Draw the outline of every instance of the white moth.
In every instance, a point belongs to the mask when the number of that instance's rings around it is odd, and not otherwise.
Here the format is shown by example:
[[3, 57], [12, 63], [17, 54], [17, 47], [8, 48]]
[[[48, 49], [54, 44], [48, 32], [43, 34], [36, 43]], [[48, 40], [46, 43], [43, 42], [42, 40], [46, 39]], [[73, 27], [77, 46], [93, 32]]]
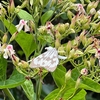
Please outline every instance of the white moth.
[[56, 68], [59, 63], [59, 59], [58, 58], [60, 57], [60, 59], [66, 59], [66, 57], [61, 56], [59, 56], [57, 51], [56, 48], [50, 47], [49, 47], [44, 48], [48, 50], [47, 51], [43, 53], [35, 58], [34, 58], [30, 64], [30, 67], [33, 68], [37, 68], [42, 67], [46, 69], [51, 72], [53, 72]]

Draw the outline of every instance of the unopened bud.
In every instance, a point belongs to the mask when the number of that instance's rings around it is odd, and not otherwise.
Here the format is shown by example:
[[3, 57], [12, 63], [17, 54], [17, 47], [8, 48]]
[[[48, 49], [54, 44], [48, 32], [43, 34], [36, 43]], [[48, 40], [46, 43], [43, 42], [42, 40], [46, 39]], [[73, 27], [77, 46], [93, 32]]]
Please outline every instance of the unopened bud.
[[96, 13], [95, 7], [94, 9], [93, 7], [90, 11], [90, 14], [93, 15]]
[[62, 55], [66, 53], [63, 46], [61, 46], [58, 48], [58, 52], [61, 56]]
[[9, 13], [13, 13], [15, 9], [14, 0], [9, 0], [8, 11]]
[[61, 39], [61, 33], [60, 35], [59, 31], [55, 31], [55, 35], [56, 39]]
[[7, 38], [8, 38], [7, 34], [5, 33], [2, 39], [2, 42], [5, 43], [7, 42]]
[[97, 8], [98, 4], [100, 1], [98, 0], [95, 2], [94, 1], [93, 8]]
[[55, 43], [55, 47], [58, 48], [61, 46], [60, 40], [58, 39], [56, 39]]
[[14, 55], [12, 55], [12, 60], [14, 65], [17, 65], [18, 64], [20, 59], [16, 56]]
[[80, 84], [81, 79], [79, 77], [76, 82], [75, 89], [79, 89], [78, 88]]
[[15, 32], [10, 39], [10, 42], [14, 40], [16, 37], [18, 33], [19, 32]]
[[45, 26], [40, 26], [42, 27], [38, 28], [39, 33], [43, 34], [46, 33], [47, 30]]
[[65, 29], [69, 29], [69, 23], [65, 23]]
[[88, 74], [88, 70], [85, 68], [84, 67], [81, 71], [81, 75], [87, 75]]
[[71, 70], [68, 70], [66, 74], [65, 75], [65, 82], [67, 82], [71, 77]]
[[83, 30], [80, 35], [79, 37], [81, 41], [83, 40], [86, 32], [87, 31]]
[[65, 31], [65, 25], [60, 23], [56, 26], [56, 30], [60, 32], [62, 35]]
[[35, 25], [33, 21], [31, 20], [30, 19], [29, 24], [30, 27], [33, 31], [35, 29]]
[[21, 6], [16, 6], [21, 9], [26, 7], [28, 3], [28, 0], [25, 0], [22, 4]]
[[67, 13], [68, 18], [71, 20], [74, 14], [69, 10]]
[[67, 43], [66, 50], [67, 55], [69, 55], [69, 53], [71, 49], [71, 41], [70, 41]]
[[90, 57], [90, 62], [91, 66], [95, 66], [95, 59], [92, 57]]
[[19, 66], [23, 68], [27, 68], [29, 66], [28, 62], [26, 62], [22, 60], [20, 60], [22, 61], [18, 63], [18, 67]]
[[5, 47], [6, 49], [7, 44], [5, 43], [1, 46], [0, 51], [0, 52], [4, 52]]
[[94, 1], [89, 3], [86, 10], [87, 10], [88, 14], [89, 13], [91, 9], [96, 8], [99, 2], [99, 0], [96, 2]]
[[77, 16], [74, 16], [71, 21], [70, 28], [73, 28], [74, 30], [76, 20], [77, 18]]

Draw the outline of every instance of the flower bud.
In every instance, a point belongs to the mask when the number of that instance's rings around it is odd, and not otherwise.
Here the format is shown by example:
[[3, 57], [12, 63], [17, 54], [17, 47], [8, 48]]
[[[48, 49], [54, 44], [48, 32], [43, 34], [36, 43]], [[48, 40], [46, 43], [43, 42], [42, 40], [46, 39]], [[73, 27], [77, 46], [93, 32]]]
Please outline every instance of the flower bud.
[[12, 58], [13, 64], [16, 65], [18, 64], [20, 59], [16, 56], [13, 54], [11, 58]]
[[69, 10], [68, 9], [67, 14], [68, 18], [71, 20], [74, 14]]
[[58, 48], [58, 52], [61, 56], [62, 55], [66, 53], [63, 46], [61, 46]]
[[43, 34], [47, 32], [47, 30], [45, 26], [40, 26], [42, 27], [38, 28], [39, 33]]
[[7, 44], [5, 43], [1, 46], [0, 51], [2, 53], [3, 53], [5, 48], [6, 48]]
[[8, 38], [7, 34], [5, 33], [2, 39], [2, 42], [5, 43], [7, 42], [7, 38]]
[[55, 35], [56, 39], [60, 39], [61, 41], [61, 33], [60, 35], [59, 31], [55, 31]]
[[71, 51], [70, 49], [69, 58], [74, 58], [75, 49], [72, 49]]
[[21, 6], [16, 6], [21, 9], [26, 7], [28, 3], [28, 0], [25, 0], [22, 4]]
[[77, 16], [74, 16], [71, 21], [70, 28], [73, 28], [74, 30], [76, 20], [77, 18]]
[[90, 11], [90, 14], [93, 15], [96, 13], [95, 7], [94, 9], [93, 7]]
[[81, 79], [79, 77], [76, 82], [75, 89], [79, 89], [78, 88], [80, 84]]
[[85, 68], [84, 67], [81, 71], [81, 75], [87, 75], [88, 74], [88, 70]]
[[20, 60], [22, 61], [18, 63], [18, 67], [19, 66], [23, 68], [27, 68], [29, 66], [28, 62], [26, 62], [22, 60]]
[[89, 0], [88, 0], [84, 0], [88, 3], [92, 2]]
[[84, 37], [86, 32], [87, 31], [83, 30], [80, 35], [79, 37], [81, 39], [79, 40], [83, 40]]
[[93, 8], [97, 8], [98, 4], [100, 1], [98, 0], [95, 2], [94, 1]]
[[65, 31], [65, 25], [60, 23], [56, 26], [56, 30], [60, 32], [62, 35]]
[[31, 20], [29, 21], [29, 25], [32, 31], [33, 30], [35, 29], [35, 25], [33, 21]]
[[99, 0], [95, 2], [95, 1], [89, 3], [86, 10], [87, 10], [88, 14], [89, 13], [91, 9], [96, 8], [99, 2]]
[[71, 42], [70, 40], [67, 44], [66, 49], [66, 53], [68, 56], [71, 49]]
[[69, 29], [69, 23], [65, 23], [65, 29]]
[[95, 64], [95, 58], [94, 57], [90, 57], [90, 62], [91, 66], [94, 66]]
[[10, 39], [10, 42], [14, 40], [16, 37], [18, 33], [19, 32], [15, 32]]
[[55, 47], [58, 48], [61, 46], [60, 40], [58, 39], [56, 39], [55, 43]]
[[65, 75], [65, 82], [67, 82], [71, 77], [71, 70], [68, 70], [66, 74]]
[[9, 0], [8, 11], [9, 13], [13, 13], [15, 10], [14, 0]]

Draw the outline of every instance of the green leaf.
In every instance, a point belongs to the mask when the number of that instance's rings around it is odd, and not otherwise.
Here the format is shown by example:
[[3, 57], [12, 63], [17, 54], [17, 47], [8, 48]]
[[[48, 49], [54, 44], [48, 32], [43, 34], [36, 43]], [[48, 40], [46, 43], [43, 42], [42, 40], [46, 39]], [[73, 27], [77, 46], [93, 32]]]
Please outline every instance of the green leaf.
[[84, 80], [83, 78], [81, 82], [83, 83], [80, 85], [80, 89], [81, 88], [92, 91], [99, 93], [100, 93], [100, 84], [87, 77], [84, 78]]
[[21, 74], [16, 70], [14, 70], [12, 74], [9, 79], [8, 79], [4, 81], [0, 81], [0, 89], [7, 88], [13, 88], [22, 84], [25, 80], [25, 76]]
[[77, 93], [75, 95], [71, 100], [85, 100], [86, 92], [83, 88], [82, 90], [81, 90]]
[[44, 25], [52, 16], [54, 11], [50, 10], [46, 12], [42, 15], [41, 20], [41, 24]]
[[4, 81], [6, 78], [6, 74], [7, 64], [7, 60], [2, 57], [4, 56], [0, 56], [0, 81]]
[[65, 79], [66, 69], [65, 70], [64, 66], [59, 65], [56, 70], [52, 73], [53, 78], [57, 86], [60, 87], [65, 83]]
[[27, 80], [21, 85], [26, 95], [29, 100], [34, 100], [34, 89], [33, 84], [31, 80]]
[[36, 48], [37, 47], [35, 43], [34, 38], [32, 34], [28, 34], [23, 31], [22, 31], [19, 33], [18, 34], [16, 38], [17, 43], [18, 43], [24, 52], [27, 58], [31, 55], [31, 54]]
[[[20, 46], [24, 52], [27, 58], [31, 55], [31, 54], [36, 48], [37, 47], [35, 41], [34, 40], [34, 36], [32, 34], [28, 34], [23, 31], [19, 32], [21, 33], [18, 33], [15, 39]], [[16, 30], [15, 26], [5, 19], [4, 22], [5, 25], [11, 34], [15, 33], [16, 31]]]
[[50, 0], [43, 0], [43, 6], [46, 6], [49, 1]]
[[73, 92], [75, 91], [75, 88], [69, 88], [64, 91], [64, 94], [60, 93], [61, 89], [57, 88], [59, 89], [56, 89], [46, 96], [44, 100], [60, 100], [61, 97], [63, 100], [85, 100], [86, 92], [84, 89], [76, 91], [77, 92]]
[[[100, 93], [100, 84], [92, 80], [91, 78], [84, 76], [85, 77], [81, 78], [80, 88], [83, 89], [90, 90], [95, 92]], [[74, 81], [76, 81], [80, 74], [81, 69], [85, 67], [84, 65], [82, 66], [77, 67], [79, 68], [74, 68], [72, 71], [72, 77]]]
[[19, 15], [20, 19], [28, 20], [27, 21], [31, 20], [35, 21], [34, 20], [31, 14], [30, 14], [24, 10], [19, 9], [21, 10], [18, 12], [18, 17]]
[[57, 95], [60, 90], [59, 88], [57, 89], [56, 89], [49, 94], [43, 99], [45, 100], [54, 100], [54, 99]]

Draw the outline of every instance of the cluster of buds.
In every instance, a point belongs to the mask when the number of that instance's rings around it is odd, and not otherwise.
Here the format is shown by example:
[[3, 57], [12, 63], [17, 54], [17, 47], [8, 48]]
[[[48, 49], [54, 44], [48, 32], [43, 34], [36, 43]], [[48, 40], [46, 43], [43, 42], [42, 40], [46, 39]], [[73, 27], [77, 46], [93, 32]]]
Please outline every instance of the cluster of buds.
[[40, 26], [42, 27], [38, 28], [39, 33], [44, 34], [46, 33], [49, 34], [54, 38], [53, 33], [54, 29], [54, 25], [50, 22], [47, 22], [45, 26]]

